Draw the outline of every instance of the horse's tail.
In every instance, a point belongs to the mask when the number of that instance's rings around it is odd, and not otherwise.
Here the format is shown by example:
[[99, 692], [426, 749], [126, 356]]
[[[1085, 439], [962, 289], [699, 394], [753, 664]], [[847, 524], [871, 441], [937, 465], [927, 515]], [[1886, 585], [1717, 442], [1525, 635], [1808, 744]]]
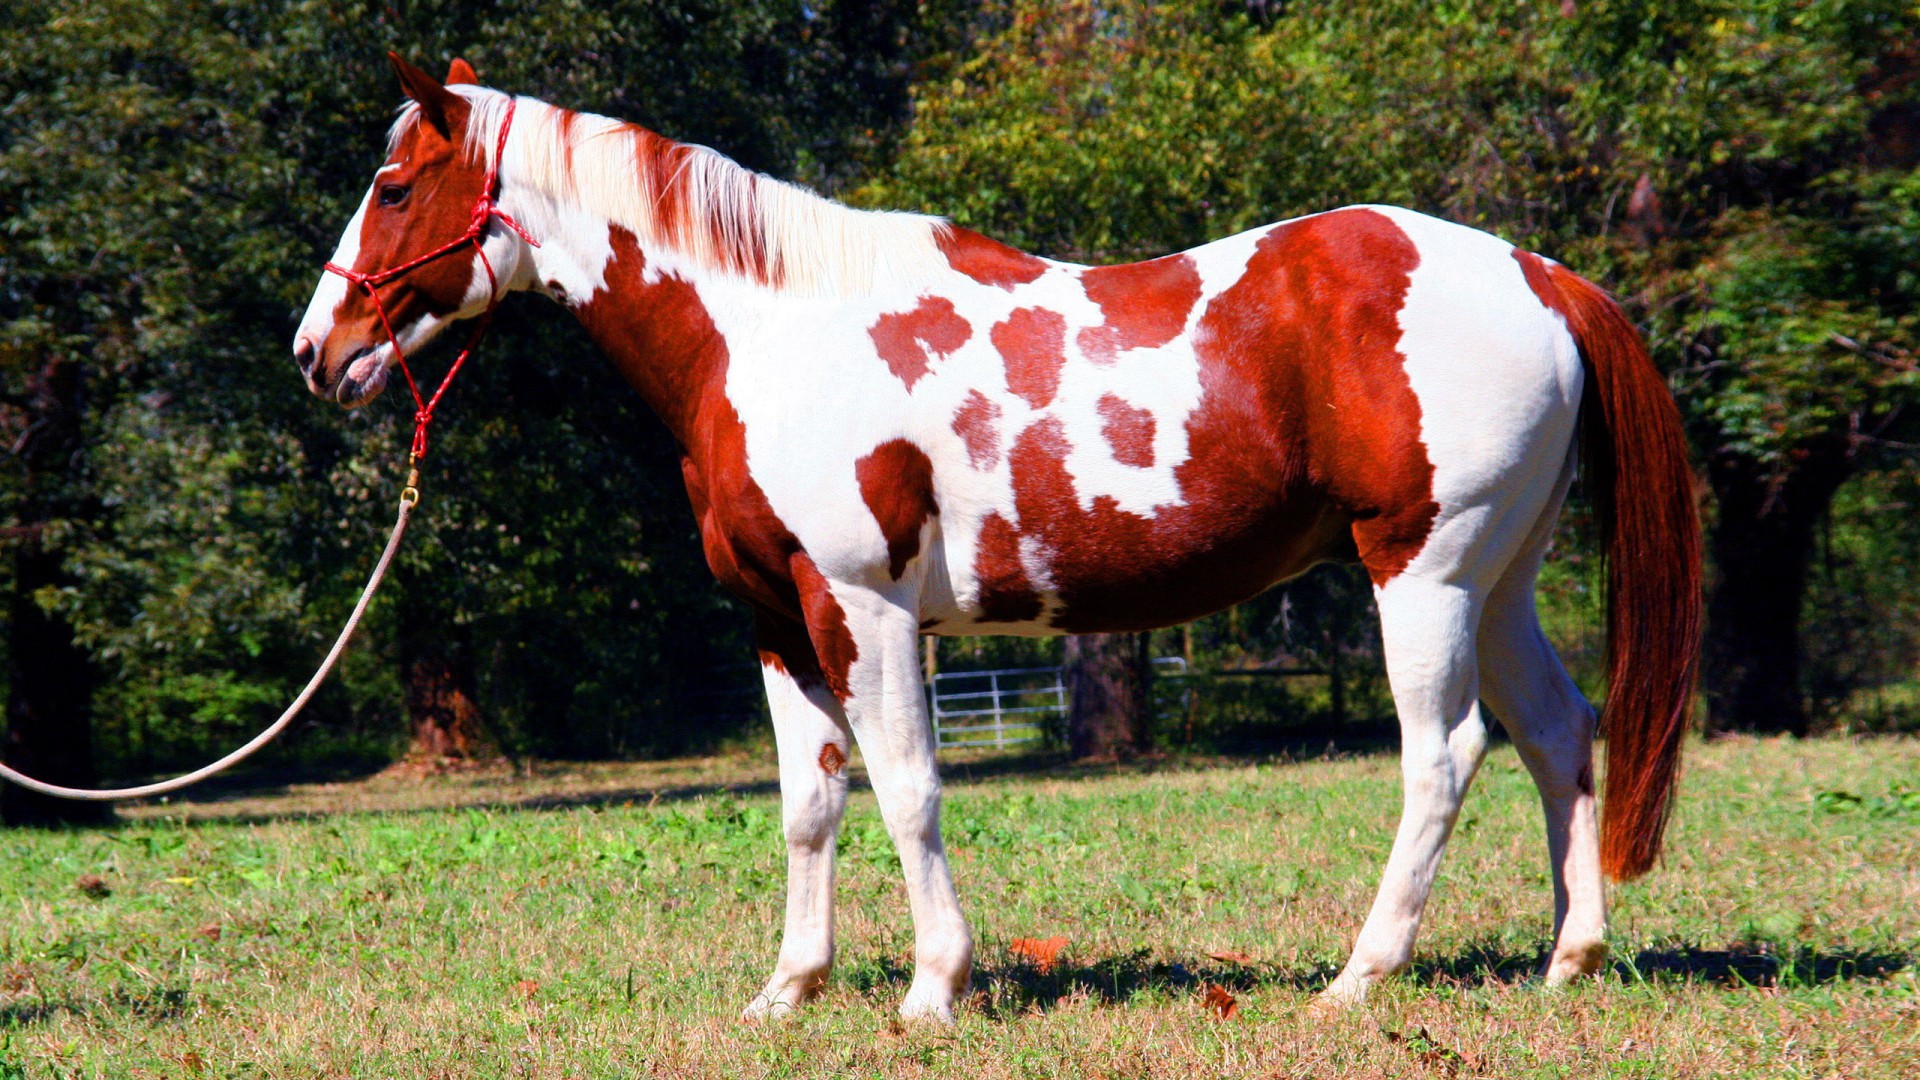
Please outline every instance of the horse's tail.
[[1606, 568], [1607, 694], [1600, 728], [1607, 739], [1607, 769], [1601, 837], [1602, 868], [1615, 881], [1639, 877], [1658, 859], [1677, 775], [1682, 739], [1690, 717], [1701, 627], [1701, 547], [1693, 484], [1679, 413], [1636, 328], [1604, 290], [1559, 266], [1538, 259], [1525, 267], [1535, 291], [1566, 319], [1588, 373], [1582, 405], [1584, 483], [1600, 526]]

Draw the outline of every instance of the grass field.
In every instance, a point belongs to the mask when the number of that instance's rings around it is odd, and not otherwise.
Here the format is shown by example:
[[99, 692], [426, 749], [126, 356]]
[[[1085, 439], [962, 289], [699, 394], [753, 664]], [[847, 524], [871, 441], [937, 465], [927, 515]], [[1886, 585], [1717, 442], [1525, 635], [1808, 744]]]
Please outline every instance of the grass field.
[[[1398, 810], [1397, 761], [1390, 753], [1295, 761], [1176, 760], [1114, 770], [1072, 771], [1026, 760], [955, 763], [948, 788], [946, 834], [979, 948], [975, 999], [953, 1031], [900, 1028], [890, 1017], [906, 986], [911, 945], [903, 889], [870, 793], [856, 792], [842, 844], [840, 967], [821, 1002], [786, 1024], [745, 1026], [734, 1017], [767, 974], [777, 949], [783, 862], [771, 763], [737, 758], [298, 787], [265, 796], [137, 808], [114, 830], [0, 835], [0, 1077], [283, 1077], [968, 1076], [1301, 1076], [1920, 1077], [1920, 741], [1727, 742], [1693, 746], [1665, 867], [1614, 894], [1615, 963], [1604, 979], [1550, 992], [1527, 979], [1546, 948], [1551, 902], [1536, 802], [1510, 747], [1492, 753], [1457, 831], [1412, 972], [1343, 1016], [1309, 1012], [1310, 995], [1337, 967], [1369, 901]], [[1015, 938], [1067, 938], [1056, 967], [1043, 972], [1008, 947]], [[1210, 983], [1238, 1000], [1224, 1020], [1202, 1004]]]

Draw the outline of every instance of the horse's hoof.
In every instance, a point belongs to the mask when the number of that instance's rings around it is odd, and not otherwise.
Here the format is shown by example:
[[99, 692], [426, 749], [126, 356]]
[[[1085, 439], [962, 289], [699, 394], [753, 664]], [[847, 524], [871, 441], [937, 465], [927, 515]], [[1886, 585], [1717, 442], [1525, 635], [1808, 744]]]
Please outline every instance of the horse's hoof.
[[1544, 973], [1545, 983], [1549, 986], [1561, 986], [1583, 977], [1597, 975], [1603, 968], [1609, 952], [1607, 944], [1603, 941], [1591, 941], [1586, 943], [1558, 948], [1551, 957]]
[[773, 996], [763, 993], [757, 994], [741, 1014], [742, 1019], [751, 1022], [774, 1021], [784, 1020], [792, 1016], [798, 1009], [799, 1005], [784, 995]]
[[1310, 1015], [1328, 1017], [1340, 1015], [1364, 1003], [1370, 985], [1367, 981], [1344, 972], [1314, 997], [1309, 1009]]
[[949, 1028], [955, 1026], [955, 1018], [951, 1002], [937, 1000], [910, 992], [899, 1008], [899, 1014], [905, 1022]]

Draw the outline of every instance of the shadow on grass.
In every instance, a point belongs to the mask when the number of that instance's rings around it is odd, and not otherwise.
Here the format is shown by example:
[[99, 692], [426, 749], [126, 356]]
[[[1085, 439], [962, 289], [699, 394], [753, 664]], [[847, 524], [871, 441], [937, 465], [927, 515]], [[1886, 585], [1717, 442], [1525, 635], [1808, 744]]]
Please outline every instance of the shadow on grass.
[[[1090, 1000], [1123, 1005], [1142, 995], [1193, 996], [1212, 984], [1234, 994], [1268, 988], [1317, 993], [1339, 972], [1336, 965], [1300, 969], [1265, 963], [1233, 963], [1202, 957], [1189, 962], [1155, 957], [1143, 949], [1099, 958], [1066, 960], [1046, 970], [1018, 958], [978, 964], [974, 973], [975, 1005], [992, 1018], [1053, 1009], [1064, 1001]], [[1714, 951], [1687, 945], [1645, 951], [1609, 964], [1608, 982], [1666, 985], [1698, 984], [1727, 990], [1788, 989], [1883, 979], [1920, 964], [1920, 956], [1907, 952], [1846, 949], [1782, 948], [1761, 944]], [[1492, 985], [1517, 985], [1533, 981], [1544, 965], [1545, 950], [1524, 953], [1494, 945], [1473, 945], [1453, 956], [1417, 960], [1402, 979], [1426, 988], [1469, 988]], [[894, 957], [869, 957], [840, 974], [861, 993], [882, 996], [903, 993], [912, 976], [911, 967]]]
[[[198, 810], [197, 821], [252, 825], [336, 815], [404, 814], [452, 809], [548, 810], [682, 802], [701, 798], [762, 796], [779, 792], [777, 779], [629, 785], [588, 791], [514, 794], [510, 788], [524, 778], [502, 771], [499, 794], [476, 788], [472, 796], [429, 807], [346, 807], [324, 810], [261, 811], [236, 809], [231, 813], [205, 813], [225, 803], [290, 797], [299, 785], [361, 783], [378, 774], [364, 770], [290, 767], [248, 771], [214, 778], [170, 798], [170, 805]], [[1255, 754], [1152, 754], [1124, 761], [1072, 762], [1063, 751], [1043, 750], [941, 760], [942, 779], [951, 785], [989, 783], [1006, 778], [1048, 776], [1064, 779], [1096, 779], [1221, 768], [1235, 769], [1254, 764], [1297, 763], [1397, 753], [1397, 739], [1371, 737], [1319, 738], [1279, 741]], [[864, 770], [854, 769], [851, 778], [855, 789], [868, 788]], [[115, 828], [132, 824], [124, 819], [100, 825], [58, 828]], [[430, 786], [437, 778], [427, 777], [418, 782]]]
[[47, 1022], [61, 1015], [71, 1015], [82, 1019], [102, 1013], [124, 1013], [148, 1022], [165, 1022], [180, 1019], [188, 1013], [191, 1003], [190, 991], [181, 987], [157, 987], [136, 992], [117, 989], [106, 995], [103, 1001], [93, 1002], [68, 998], [25, 998], [0, 1006], [0, 1031]]

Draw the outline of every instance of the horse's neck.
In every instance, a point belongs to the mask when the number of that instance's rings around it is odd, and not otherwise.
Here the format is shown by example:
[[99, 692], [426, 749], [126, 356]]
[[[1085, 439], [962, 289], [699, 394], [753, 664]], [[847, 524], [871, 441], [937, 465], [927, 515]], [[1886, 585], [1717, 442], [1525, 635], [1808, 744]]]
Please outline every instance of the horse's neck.
[[[645, 251], [630, 231], [599, 220], [552, 211], [538, 215], [545, 219], [527, 284], [568, 306], [606, 354], [685, 446], [697, 446], [703, 403], [722, 388], [728, 356], [726, 342], [715, 326], [708, 275], [668, 253]], [[739, 289], [728, 290], [737, 304]]]

